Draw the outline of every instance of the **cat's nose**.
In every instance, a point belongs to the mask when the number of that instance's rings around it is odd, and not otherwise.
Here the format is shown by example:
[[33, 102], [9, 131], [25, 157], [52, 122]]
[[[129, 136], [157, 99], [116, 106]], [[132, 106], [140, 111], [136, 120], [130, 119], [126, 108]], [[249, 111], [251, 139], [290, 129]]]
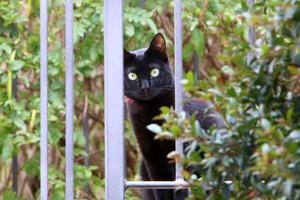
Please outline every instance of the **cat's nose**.
[[146, 92], [149, 91], [150, 87], [149, 81], [147, 80], [142, 80], [141, 83], [141, 87], [142, 91]]

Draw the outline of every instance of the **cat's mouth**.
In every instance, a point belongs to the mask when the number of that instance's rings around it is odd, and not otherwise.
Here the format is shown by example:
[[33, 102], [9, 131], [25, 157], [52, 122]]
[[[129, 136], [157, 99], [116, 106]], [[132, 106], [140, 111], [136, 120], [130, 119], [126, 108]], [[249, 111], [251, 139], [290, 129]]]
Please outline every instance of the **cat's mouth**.
[[153, 92], [149, 91], [142, 91], [141, 93], [140, 91], [139, 97], [140, 99], [145, 100], [149, 100], [155, 97], [155, 94]]
[[171, 91], [170, 88], [166, 88], [165, 90], [157, 90], [155, 89], [151, 90], [151, 89], [144, 91], [146, 90], [130, 90], [132, 91], [125, 90], [125, 96], [129, 97], [129, 98], [137, 100], [148, 101], [154, 98], [165, 94], [170, 92]]
[[150, 89], [146, 90], [125, 90], [125, 96], [126, 96], [132, 99], [144, 101], [148, 101], [158, 96], [160, 96], [161, 92], [160, 90], [154, 89]]
[[127, 94], [125, 93], [126, 96], [131, 98], [133, 99], [145, 101], [151, 100], [153, 98], [157, 96], [157, 92], [149, 90], [145, 91], [142, 90], [142, 91], [127, 92]]

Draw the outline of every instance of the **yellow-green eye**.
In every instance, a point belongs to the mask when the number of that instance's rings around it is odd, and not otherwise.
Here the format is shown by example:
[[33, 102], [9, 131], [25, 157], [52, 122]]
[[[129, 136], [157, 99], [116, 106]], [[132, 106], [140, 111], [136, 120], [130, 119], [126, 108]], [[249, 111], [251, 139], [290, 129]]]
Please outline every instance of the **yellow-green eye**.
[[128, 78], [131, 80], [136, 80], [137, 78], [137, 77], [136, 73], [131, 72], [128, 74]]
[[155, 69], [152, 69], [151, 72], [151, 76], [153, 77], [157, 77], [159, 75], [159, 71], [156, 67]]

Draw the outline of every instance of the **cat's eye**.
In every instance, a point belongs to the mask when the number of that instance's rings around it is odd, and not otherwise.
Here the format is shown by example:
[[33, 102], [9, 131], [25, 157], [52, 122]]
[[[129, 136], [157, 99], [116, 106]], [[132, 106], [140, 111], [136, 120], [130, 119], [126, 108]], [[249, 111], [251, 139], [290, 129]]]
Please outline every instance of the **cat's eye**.
[[131, 72], [128, 74], [128, 78], [131, 80], [136, 80], [137, 78], [137, 77], [136, 73]]
[[155, 69], [152, 69], [151, 72], [151, 76], [153, 77], [157, 77], [159, 75], [159, 71], [156, 67]]

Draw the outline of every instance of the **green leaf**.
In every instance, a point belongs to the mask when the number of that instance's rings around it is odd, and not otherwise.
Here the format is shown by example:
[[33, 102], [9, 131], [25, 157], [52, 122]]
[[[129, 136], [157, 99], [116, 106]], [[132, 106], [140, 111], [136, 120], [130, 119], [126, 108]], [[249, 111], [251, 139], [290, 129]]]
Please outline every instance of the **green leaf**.
[[267, 130], [271, 128], [271, 123], [269, 122], [270, 121], [264, 118], [262, 119], [261, 120], [261, 125], [265, 131], [266, 130]]
[[231, 76], [234, 75], [234, 69], [233, 71], [232, 67], [226, 65], [222, 67], [221, 70], [224, 74], [231, 75]]
[[12, 52], [12, 48], [6, 43], [2, 43], [0, 46], [0, 54], [1, 56], [1, 51], [3, 51], [7, 53], [9, 56]]
[[153, 33], [157, 33], [158, 31], [156, 24], [154, 23], [152, 19], [148, 19], [146, 20], [148, 25], [149, 25], [150, 28]]
[[17, 196], [17, 195], [14, 191], [10, 190], [5, 190], [3, 194], [3, 199], [8, 200], [25, 200], [22, 198]]
[[25, 62], [21, 60], [13, 60], [13, 61], [9, 63], [9, 66], [10, 70], [15, 71], [17, 71], [21, 69], [25, 64]]
[[227, 89], [227, 94], [231, 97], [236, 97], [237, 95], [237, 94], [234, 87], [229, 87], [231, 88]]
[[205, 47], [205, 37], [203, 32], [198, 29], [194, 29], [192, 33], [191, 40], [193, 43], [194, 48], [199, 55], [199, 56], [203, 56], [204, 55]]
[[11, 100], [12, 98], [12, 73], [9, 69], [8, 71], [8, 75], [7, 86], [7, 96], [8, 100]]
[[287, 138], [293, 141], [295, 141], [300, 142], [300, 130], [295, 130], [293, 131], [289, 134]]
[[80, 7], [82, 5], [83, 1], [84, 0], [74, 0], [74, 3], [76, 7]]
[[74, 29], [73, 33], [74, 43], [76, 43], [80, 38], [84, 36], [86, 30], [85, 29], [84, 25], [80, 23], [75, 22], [74, 25]]
[[18, 118], [19, 119], [16, 119], [12, 122], [19, 128], [20, 128], [22, 132], [26, 132], [27, 131], [27, 127], [25, 123], [22, 119]]
[[2, 153], [2, 159], [5, 161], [11, 158], [13, 153], [13, 148], [12, 139], [11, 137], [7, 137], [4, 143], [3, 142]]
[[135, 29], [133, 25], [132, 24], [128, 24], [127, 26], [126, 24], [125, 31], [125, 32], [128, 37], [132, 37], [134, 35], [135, 31]]
[[149, 126], [148, 124], [146, 128], [151, 131], [157, 134], [162, 133], [162, 129], [159, 125], [155, 124], [150, 124]]
[[216, 96], [223, 96], [222, 92], [217, 89], [213, 88], [211, 88], [206, 91]]
[[184, 60], [188, 59], [193, 55], [194, 49], [194, 45], [191, 43], [187, 43], [189, 44], [184, 45], [183, 50], [183, 58]]
[[161, 107], [160, 109], [163, 115], [164, 114], [168, 114], [170, 112], [170, 108], [165, 106]]
[[195, 77], [193, 72], [192, 71], [188, 71], [186, 74], [186, 77], [185, 75], [187, 82], [188, 80], [188, 83], [192, 85], [195, 84]]
[[172, 126], [171, 124], [170, 130], [173, 134], [175, 136], [179, 136], [181, 132], [181, 128], [177, 125], [173, 124]]

